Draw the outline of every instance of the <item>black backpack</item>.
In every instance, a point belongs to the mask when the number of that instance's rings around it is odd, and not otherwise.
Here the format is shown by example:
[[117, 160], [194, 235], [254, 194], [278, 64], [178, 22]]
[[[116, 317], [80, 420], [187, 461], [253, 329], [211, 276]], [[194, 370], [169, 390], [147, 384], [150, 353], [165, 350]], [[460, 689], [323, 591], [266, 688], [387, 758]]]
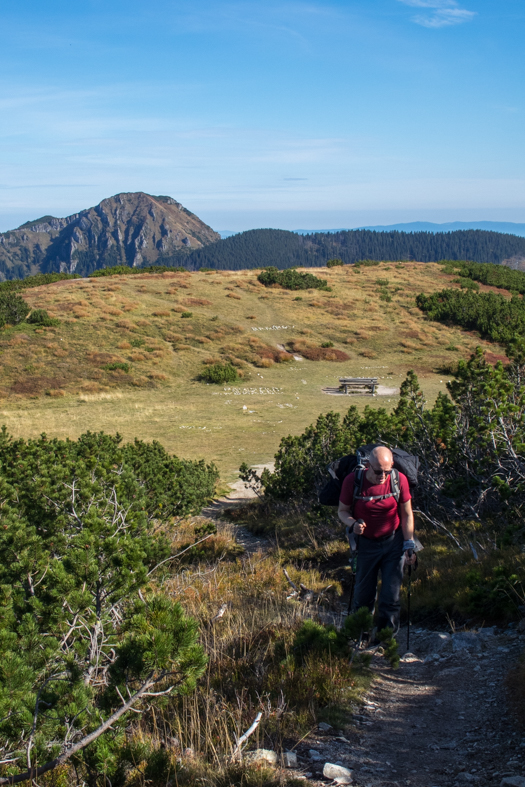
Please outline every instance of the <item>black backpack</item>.
[[[372, 450], [381, 444], [371, 444], [363, 446], [354, 454], [345, 456], [332, 462], [328, 467], [329, 478], [319, 494], [319, 503], [328, 506], [338, 506], [343, 481], [349, 473], [356, 471], [354, 491], [354, 500], [361, 497], [361, 493], [366, 467]], [[403, 473], [407, 478], [410, 488], [417, 486], [418, 478], [419, 458], [399, 448], [392, 448], [392, 452], [394, 459], [393, 471], [390, 477], [391, 481], [391, 493], [380, 497], [381, 499], [393, 496], [398, 502], [400, 493], [399, 472]], [[376, 497], [364, 499], [380, 499]]]

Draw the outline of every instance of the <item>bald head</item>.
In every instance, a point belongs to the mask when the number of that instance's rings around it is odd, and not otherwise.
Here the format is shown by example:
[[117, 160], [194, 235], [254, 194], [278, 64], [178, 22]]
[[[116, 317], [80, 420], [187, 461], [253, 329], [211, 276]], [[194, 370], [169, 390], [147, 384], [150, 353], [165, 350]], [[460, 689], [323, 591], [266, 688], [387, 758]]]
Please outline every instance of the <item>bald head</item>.
[[382, 446], [378, 446], [371, 451], [369, 463], [366, 478], [372, 483], [379, 483], [381, 479], [385, 479], [392, 469], [393, 465], [393, 454], [389, 448]]
[[384, 446], [378, 446], [373, 449], [370, 456], [372, 464], [379, 468], [386, 470], [392, 469], [393, 461], [393, 455], [391, 450]]

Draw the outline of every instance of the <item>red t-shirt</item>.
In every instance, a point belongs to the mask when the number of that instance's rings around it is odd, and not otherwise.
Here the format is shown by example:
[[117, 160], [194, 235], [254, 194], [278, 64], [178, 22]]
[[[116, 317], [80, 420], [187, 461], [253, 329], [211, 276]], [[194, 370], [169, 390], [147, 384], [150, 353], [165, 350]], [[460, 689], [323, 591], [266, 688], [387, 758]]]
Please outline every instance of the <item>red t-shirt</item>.
[[[368, 538], [376, 538], [390, 534], [399, 527], [401, 522], [398, 509], [398, 504], [393, 496], [382, 500], [365, 501], [358, 499], [354, 505], [353, 516], [357, 519], [363, 519], [366, 524], [364, 535]], [[367, 479], [365, 474], [361, 495], [370, 496], [383, 495], [391, 492], [390, 475], [382, 484], [371, 484]], [[345, 505], [351, 506], [353, 501], [353, 494], [355, 475], [352, 471], [344, 480], [339, 500]], [[407, 479], [404, 474], [399, 473], [400, 496], [399, 503], [404, 503], [411, 500], [411, 496]]]

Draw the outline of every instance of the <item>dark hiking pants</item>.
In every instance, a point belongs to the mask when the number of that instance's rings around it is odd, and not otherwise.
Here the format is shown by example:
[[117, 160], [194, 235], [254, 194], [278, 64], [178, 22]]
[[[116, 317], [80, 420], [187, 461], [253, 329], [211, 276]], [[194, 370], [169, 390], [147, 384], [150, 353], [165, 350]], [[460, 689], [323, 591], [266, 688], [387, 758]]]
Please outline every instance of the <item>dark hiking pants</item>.
[[399, 627], [400, 597], [400, 591], [403, 575], [403, 547], [404, 539], [400, 526], [395, 533], [385, 539], [379, 540], [368, 539], [362, 536], [359, 539], [356, 579], [352, 608], [353, 612], [365, 605], [373, 613], [376, 596], [379, 570], [382, 581], [377, 613], [374, 623], [378, 631], [387, 626], [392, 628], [395, 634]]

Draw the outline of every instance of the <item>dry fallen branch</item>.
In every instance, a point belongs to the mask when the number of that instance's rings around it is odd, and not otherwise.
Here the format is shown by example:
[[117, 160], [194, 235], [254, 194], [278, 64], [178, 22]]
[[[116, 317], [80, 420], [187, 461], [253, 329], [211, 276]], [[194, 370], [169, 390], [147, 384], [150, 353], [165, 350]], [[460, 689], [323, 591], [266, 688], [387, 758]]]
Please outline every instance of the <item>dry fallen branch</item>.
[[259, 712], [251, 726], [248, 729], [237, 741], [236, 745], [232, 754], [232, 757], [235, 758], [240, 752], [242, 746], [258, 727], [264, 713]]

